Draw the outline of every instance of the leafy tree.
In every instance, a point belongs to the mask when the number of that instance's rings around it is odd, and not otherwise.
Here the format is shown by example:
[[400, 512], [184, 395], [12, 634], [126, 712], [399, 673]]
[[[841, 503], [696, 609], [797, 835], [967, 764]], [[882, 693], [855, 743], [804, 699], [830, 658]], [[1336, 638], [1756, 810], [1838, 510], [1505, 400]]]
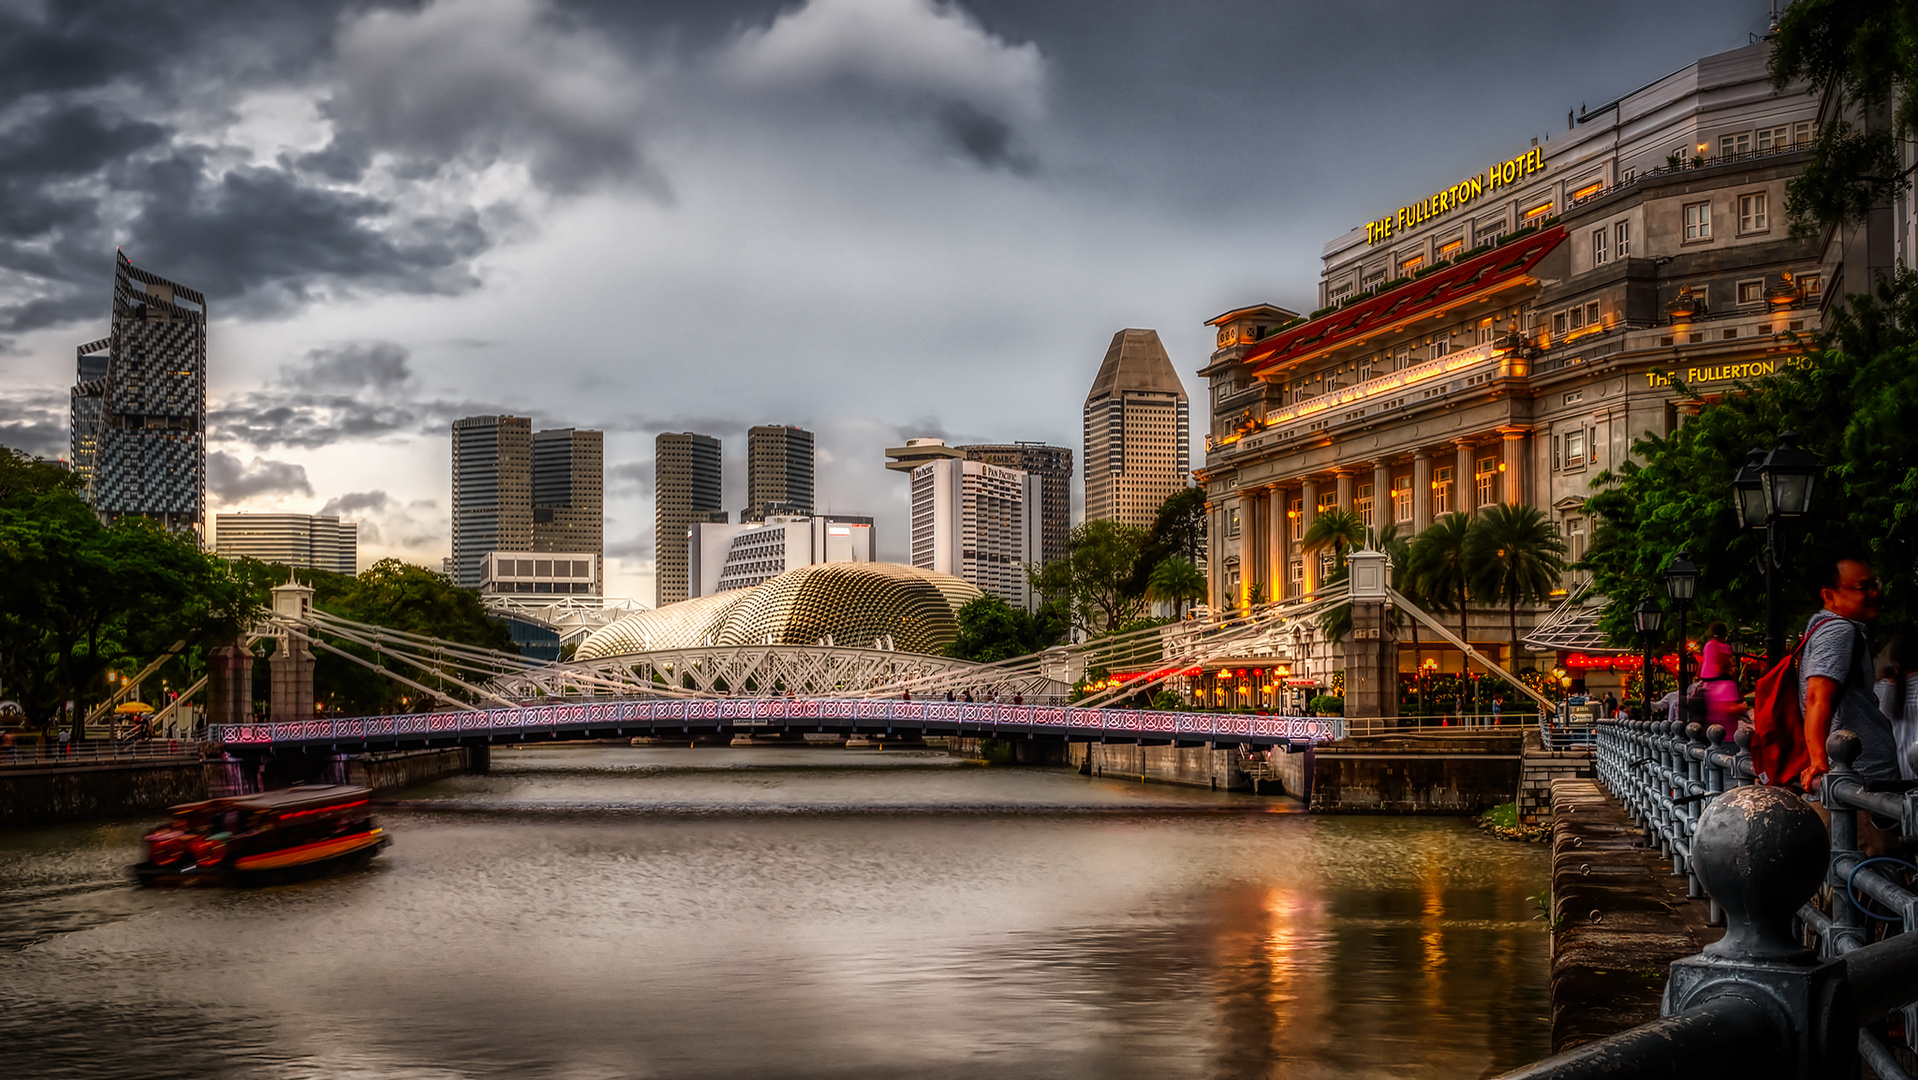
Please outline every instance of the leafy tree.
[[1147, 531], [1129, 588], [1139, 596], [1149, 595], [1151, 575], [1159, 565], [1169, 558], [1178, 557], [1196, 565], [1204, 559], [1207, 539], [1207, 524], [1204, 488], [1182, 487], [1165, 498], [1157, 510], [1153, 524]]
[[166, 532], [145, 519], [128, 517], [107, 527], [78, 496], [76, 483], [13, 451], [0, 454], [0, 682], [18, 701], [32, 723], [43, 728], [53, 723], [68, 701], [75, 703], [75, 736], [84, 737], [84, 715], [103, 694], [108, 669], [141, 667], [179, 640], [191, 645], [232, 635], [254, 618], [255, 607], [227, 565], [188, 539]]
[[1460, 620], [1459, 638], [1467, 641], [1467, 621], [1470, 584], [1473, 576], [1470, 552], [1471, 535], [1474, 522], [1470, 514], [1455, 512], [1443, 516], [1418, 535], [1411, 544], [1409, 570], [1421, 593], [1437, 611], [1458, 611]]
[[1507, 659], [1507, 669], [1515, 672], [1519, 643], [1516, 612], [1520, 604], [1543, 603], [1557, 586], [1565, 567], [1565, 545], [1553, 523], [1536, 508], [1517, 504], [1506, 504], [1486, 508], [1468, 533], [1468, 553], [1473, 579], [1470, 592], [1488, 601], [1502, 601], [1507, 608], [1510, 649]]
[[1301, 543], [1301, 552], [1308, 557], [1316, 557], [1325, 550], [1331, 549], [1335, 558], [1335, 571], [1344, 567], [1346, 551], [1362, 546], [1366, 542], [1367, 530], [1362, 518], [1355, 512], [1334, 508], [1319, 512], [1307, 529]]
[[1048, 599], [1059, 599], [1066, 605], [1072, 625], [1092, 635], [1114, 632], [1121, 625], [1139, 616], [1144, 607], [1144, 593], [1133, 584], [1146, 539], [1145, 529], [1097, 518], [1083, 523], [1070, 532], [1067, 554], [1028, 574], [1034, 588]]
[[1208, 587], [1205, 575], [1193, 562], [1181, 555], [1173, 555], [1163, 560], [1153, 569], [1148, 582], [1147, 596], [1154, 601], [1174, 604], [1176, 615], [1183, 617], [1186, 602], [1206, 599]]
[[947, 656], [983, 663], [989, 663], [1033, 653], [1055, 644], [1062, 636], [1063, 620], [1056, 606], [1044, 607], [1036, 614], [1012, 606], [999, 596], [987, 594], [967, 602], [957, 613], [959, 636], [944, 650]]
[[1899, 168], [1898, 143], [1918, 137], [1918, 7], [1905, 0], [1798, 0], [1784, 13], [1768, 64], [1773, 87], [1780, 92], [1801, 79], [1815, 92], [1833, 92], [1856, 113], [1888, 115], [1890, 125], [1857, 127], [1844, 117], [1847, 110], [1833, 109], [1814, 143], [1805, 171], [1787, 186], [1786, 210], [1796, 237], [1824, 229], [1862, 224], [1870, 210], [1910, 187], [1910, 177]]
[[[1763, 533], [1738, 529], [1730, 483], [1752, 449], [1769, 450], [1788, 428], [1825, 464], [1808, 515], [1785, 528], [1795, 552], [1850, 544], [1866, 547], [1886, 588], [1883, 623], [1910, 627], [1918, 613], [1913, 567], [1918, 560], [1918, 274], [1902, 271], [1880, 283], [1874, 296], [1849, 296], [1850, 311], [1833, 308], [1828, 329], [1816, 337], [1802, 364], [1750, 383], [1701, 408], [1698, 416], [1665, 437], [1647, 433], [1633, 444], [1633, 459], [1598, 477], [1587, 507], [1600, 523], [1584, 566], [1592, 571], [1594, 590], [1610, 598], [1599, 623], [1616, 643], [1632, 642], [1631, 606], [1643, 596], [1664, 596], [1660, 575], [1676, 551], [1688, 550], [1702, 569], [1694, 611], [1700, 620], [1721, 619], [1734, 626], [1759, 624], [1764, 614]], [[1788, 580], [1782, 590], [1788, 623], [1817, 607], [1815, 593]]]

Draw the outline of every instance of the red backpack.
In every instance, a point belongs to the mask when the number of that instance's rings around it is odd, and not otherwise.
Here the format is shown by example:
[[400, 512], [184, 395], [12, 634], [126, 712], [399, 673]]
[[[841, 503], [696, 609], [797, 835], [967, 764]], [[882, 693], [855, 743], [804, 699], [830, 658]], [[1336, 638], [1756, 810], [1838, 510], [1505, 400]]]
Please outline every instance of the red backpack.
[[1804, 717], [1798, 665], [1800, 654], [1815, 629], [1829, 620], [1821, 620], [1809, 627], [1794, 650], [1761, 677], [1756, 687], [1750, 752], [1752, 769], [1758, 783], [1773, 786], [1784, 786], [1798, 781], [1812, 761], [1804, 738]]

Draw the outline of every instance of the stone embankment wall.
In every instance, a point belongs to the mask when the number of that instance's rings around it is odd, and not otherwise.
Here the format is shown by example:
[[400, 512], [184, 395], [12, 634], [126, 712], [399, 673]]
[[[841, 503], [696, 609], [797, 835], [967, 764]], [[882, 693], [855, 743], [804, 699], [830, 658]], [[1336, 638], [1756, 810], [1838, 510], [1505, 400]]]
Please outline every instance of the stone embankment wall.
[[[363, 784], [380, 792], [462, 773], [486, 771], [489, 747], [469, 747], [348, 756], [347, 760], [317, 759], [299, 776], [282, 774], [282, 770], [261, 771], [238, 762], [188, 760], [124, 762], [41, 768], [11, 768], [0, 770], [0, 826], [124, 816], [157, 812], [171, 806], [221, 795], [241, 794], [304, 780]], [[282, 765], [291, 766], [291, 756], [278, 759]]]
[[1550, 785], [1553, 824], [1551, 1010], [1552, 1052], [1561, 1052], [1657, 1018], [1670, 962], [1696, 953], [1723, 933], [1705, 925], [1704, 903], [1687, 900], [1685, 879], [1670, 874], [1670, 863], [1640, 844], [1643, 832], [1591, 779], [1558, 779]]
[[[1118, 743], [1070, 743], [1068, 747], [1069, 763], [1086, 775], [1105, 776], [1223, 790], [1250, 791], [1252, 786], [1246, 759], [1239, 750]], [[1271, 794], [1271, 781], [1261, 786]]]
[[1519, 823], [1527, 825], [1548, 824], [1551, 817], [1552, 783], [1560, 779], [1591, 779], [1596, 776], [1593, 749], [1586, 747], [1548, 751], [1536, 731], [1528, 731], [1524, 737], [1521, 772], [1517, 795], [1517, 815]]
[[1315, 749], [1309, 809], [1316, 813], [1476, 814], [1513, 799], [1520, 780], [1522, 733], [1515, 728], [1508, 733], [1420, 734], [1357, 736]]

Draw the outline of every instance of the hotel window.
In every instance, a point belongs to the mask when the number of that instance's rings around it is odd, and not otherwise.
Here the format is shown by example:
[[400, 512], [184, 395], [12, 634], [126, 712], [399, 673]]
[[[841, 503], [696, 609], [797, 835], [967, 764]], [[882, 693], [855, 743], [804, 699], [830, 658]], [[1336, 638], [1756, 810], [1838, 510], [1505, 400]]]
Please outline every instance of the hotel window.
[[1295, 559], [1290, 561], [1288, 568], [1288, 594], [1295, 595], [1303, 589], [1303, 560]]
[[1584, 310], [1582, 306], [1573, 306], [1567, 313], [1569, 321], [1569, 330], [1578, 330], [1584, 327]]
[[1616, 256], [1622, 260], [1630, 255], [1630, 244], [1631, 234], [1630, 223], [1626, 221], [1619, 221], [1614, 228]]
[[1572, 200], [1581, 200], [1597, 194], [1603, 190], [1603, 181], [1595, 180], [1581, 186], [1572, 192]]
[[1764, 152], [1785, 148], [1790, 145], [1790, 134], [1791, 130], [1789, 124], [1775, 127], [1760, 129], [1755, 133], [1755, 146], [1757, 151]]
[[1793, 145], [1798, 146], [1808, 145], [1813, 139], [1814, 133], [1814, 124], [1810, 121], [1801, 121], [1793, 124]]
[[1424, 256], [1420, 254], [1406, 259], [1399, 265], [1399, 277], [1409, 276], [1419, 270], [1424, 264]]
[[1584, 520], [1580, 518], [1567, 518], [1565, 524], [1565, 530], [1567, 537], [1567, 562], [1578, 562], [1584, 558], [1586, 549], [1586, 533]]
[[1480, 321], [1477, 328], [1477, 344], [1481, 345], [1491, 343], [1497, 335], [1495, 320], [1488, 316]]
[[1568, 318], [1566, 312], [1561, 311], [1552, 314], [1552, 333], [1554, 338], [1561, 338], [1568, 332]]
[[1317, 512], [1321, 514], [1337, 508], [1338, 498], [1336, 491], [1320, 492], [1317, 501]]
[[1441, 336], [1432, 343], [1430, 356], [1434, 359], [1442, 357], [1448, 354], [1451, 347], [1449, 339]]
[[1302, 497], [1290, 500], [1288, 514], [1288, 526], [1291, 541], [1295, 543], [1302, 541], [1305, 529]]
[[1621, 183], [1630, 183], [1636, 180], [1637, 172], [1636, 167], [1628, 167], [1623, 170], [1621, 177]]
[[1723, 156], [1750, 153], [1752, 144], [1752, 136], [1750, 132], [1721, 136], [1719, 143], [1719, 154]]
[[1446, 242], [1438, 248], [1437, 257], [1442, 260], [1450, 258], [1463, 248], [1463, 238], [1455, 238]]
[[1710, 207], [1709, 201], [1687, 204], [1683, 207], [1684, 241], [1693, 241], [1709, 239], [1711, 234]]
[[1529, 221], [1551, 213], [1554, 209], [1555, 204], [1549, 201], [1533, 207], [1524, 212], [1524, 220]]
[[1498, 501], [1498, 459], [1494, 457], [1483, 457], [1476, 460], [1475, 483], [1477, 507], [1492, 505]]
[[1582, 464], [1586, 451], [1586, 442], [1583, 427], [1567, 433], [1564, 438], [1565, 459], [1564, 464], [1566, 468], [1574, 468]]
[[1739, 195], [1739, 233], [1763, 232], [1768, 230], [1767, 195], [1762, 192]]
[[1432, 509], [1435, 517], [1450, 512], [1451, 494], [1454, 470], [1451, 466], [1435, 469], [1432, 484]]
[[1741, 304], [1763, 303], [1764, 298], [1762, 280], [1738, 281], [1736, 288], [1737, 301]]
[[1354, 504], [1355, 509], [1365, 527], [1370, 528], [1375, 525], [1373, 512], [1374, 500], [1374, 485], [1370, 484], [1358, 485], [1355, 497]]
[[1228, 537], [1237, 537], [1240, 533], [1240, 510], [1236, 507], [1227, 510], [1226, 532]]
[[1583, 391], [1572, 391], [1564, 394], [1563, 399], [1563, 404], [1568, 406], [1582, 401]]
[[1488, 223], [1475, 226], [1474, 238], [1477, 245], [1487, 245], [1496, 243], [1504, 233], [1506, 227], [1503, 221]]
[[1592, 301], [1585, 304], [1585, 322], [1588, 327], [1598, 327], [1601, 323], [1600, 302]]
[[1412, 479], [1408, 477], [1396, 477], [1391, 482], [1391, 494], [1393, 510], [1393, 520], [1397, 523], [1407, 523], [1413, 520], [1413, 494]]
[[1604, 264], [1607, 260], [1607, 230], [1602, 227], [1593, 232], [1591, 236], [1592, 246], [1591, 250], [1592, 264], [1596, 266]]
[[1822, 294], [1822, 275], [1814, 274], [1798, 275], [1797, 280], [1804, 290], [1804, 294], [1808, 299]]

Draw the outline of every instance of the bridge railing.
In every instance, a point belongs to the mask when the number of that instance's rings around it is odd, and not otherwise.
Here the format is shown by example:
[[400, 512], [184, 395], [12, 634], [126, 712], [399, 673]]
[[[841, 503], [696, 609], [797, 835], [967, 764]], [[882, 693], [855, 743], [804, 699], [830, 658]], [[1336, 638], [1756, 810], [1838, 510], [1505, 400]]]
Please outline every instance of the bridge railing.
[[[1747, 726], [1727, 742], [1723, 728], [1665, 721], [1623, 721], [1598, 724], [1597, 775], [1688, 883], [1690, 895], [1710, 898], [1710, 921], [1727, 926], [1725, 936], [1698, 955], [1672, 964], [1660, 1020], [1509, 1073], [1507, 1077], [1562, 1078], [1608, 1075], [1737, 1075], [1743, 1078], [1851, 1076], [1861, 1059], [1883, 1080], [1910, 1077], [1872, 1025], [1901, 1012], [1904, 1052], [1918, 1050], [1918, 866], [1906, 856], [1870, 855], [1861, 846], [1860, 818], [1868, 814], [1896, 830], [1906, 851], [1918, 840], [1918, 791], [1883, 790], [1855, 772], [1861, 742], [1851, 731], [1833, 732], [1827, 746], [1831, 767], [1816, 798], [1830, 818], [1828, 830], [1806, 797], [1789, 788], [1756, 785]], [[1822, 887], [1830, 909], [1810, 902]]]
[[1082, 708], [1010, 703], [798, 698], [712, 698], [705, 699], [574, 701], [506, 708], [257, 724], [216, 725], [208, 737], [225, 746], [344, 745], [489, 736], [495, 738], [564, 731], [646, 729], [677, 725], [686, 728], [805, 727], [866, 730], [896, 726], [935, 731], [954, 729], [1129, 738], [1253, 742], [1326, 742], [1345, 737], [1343, 718]]

